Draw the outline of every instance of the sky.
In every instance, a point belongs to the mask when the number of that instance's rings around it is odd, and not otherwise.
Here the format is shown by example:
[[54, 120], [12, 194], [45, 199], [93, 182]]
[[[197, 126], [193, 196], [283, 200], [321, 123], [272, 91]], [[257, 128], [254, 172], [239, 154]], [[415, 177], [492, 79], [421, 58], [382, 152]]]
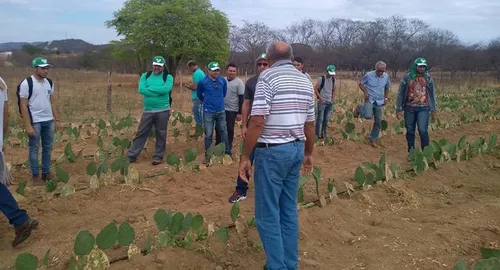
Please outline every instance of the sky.
[[[244, 21], [261, 21], [273, 28], [282, 29], [294, 22], [310, 18], [327, 21], [332, 17], [366, 21], [396, 15], [400, 15], [410, 18], [419, 18], [432, 26], [452, 31], [465, 43], [487, 42], [492, 39], [500, 36], [498, 25], [500, 25], [500, 0], [476, 0], [472, 1], [456, 0], [426, 0], [412, 1], [390, 0], [240, 0], [211, 0], [213, 6], [227, 14], [231, 22], [236, 25], [242, 25]], [[104, 44], [117, 38], [115, 30], [105, 27], [105, 21], [112, 18], [113, 12], [121, 8], [125, 0], [89, 0], [85, 1], [71, 0], [0, 0], [0, 42], [23, 41], [31, 42], [55, 40], [69, 38], [81, 39], [94, 44]]]

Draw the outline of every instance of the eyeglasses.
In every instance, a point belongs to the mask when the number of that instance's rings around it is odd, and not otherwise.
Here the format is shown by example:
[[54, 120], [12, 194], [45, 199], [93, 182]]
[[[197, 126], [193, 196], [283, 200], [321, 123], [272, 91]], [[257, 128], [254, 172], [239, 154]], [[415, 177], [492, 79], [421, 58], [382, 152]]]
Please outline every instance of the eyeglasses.
[[257, 63], [257, 66], [264, 66], [264, 67], [268, 66], [268, 63], [266, 63], [260, 62], [262, 63]]

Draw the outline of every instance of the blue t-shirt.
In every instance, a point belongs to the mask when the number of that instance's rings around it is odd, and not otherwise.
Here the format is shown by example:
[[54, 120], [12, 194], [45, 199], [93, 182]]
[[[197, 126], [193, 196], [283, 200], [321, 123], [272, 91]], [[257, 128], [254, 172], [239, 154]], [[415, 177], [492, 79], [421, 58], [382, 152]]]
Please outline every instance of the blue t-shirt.
[[211, 113], [219, 112], [225, 110], [224, 103], [224, 99], [227, 93], [227, 82], [223, 77], [219, 76], [214, 80], [209, 77], [211, 76], [206, 76], [198, 83], [197, 88], [197, 96], [203, 103], [203, 108], [204, 112]]
[[[192, 82], [193, 84], [197, 84], [206, 76], [204, 72], [199, 68], [193, 72], [192, 78]], [[197, 98], [197, 92], [195, 91], [193, 91], [191, 92], [192, 100], [196, 100]]]

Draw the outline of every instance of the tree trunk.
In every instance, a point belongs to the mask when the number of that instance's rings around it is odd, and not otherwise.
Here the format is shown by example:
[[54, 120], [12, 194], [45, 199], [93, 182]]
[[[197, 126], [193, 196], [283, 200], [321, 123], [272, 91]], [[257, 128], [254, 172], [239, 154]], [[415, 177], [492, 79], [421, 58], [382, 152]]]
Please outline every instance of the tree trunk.
[[174, 85], [175, 83], [175, 79], [178, 66], [179, 63], [182, 57], [180, 56], [169, 56], [168, 58], [167, 65], [168, 71], [174, 78]]

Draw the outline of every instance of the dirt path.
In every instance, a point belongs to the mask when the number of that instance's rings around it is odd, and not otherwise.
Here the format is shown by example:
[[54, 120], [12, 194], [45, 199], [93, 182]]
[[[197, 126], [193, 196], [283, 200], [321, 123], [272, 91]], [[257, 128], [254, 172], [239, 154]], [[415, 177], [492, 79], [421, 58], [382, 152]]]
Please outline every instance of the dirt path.
[[[488, 164], [500, 164], [500, 156], [483, 156], [464, 163], [450, 163], [412, 179], [395, 181], [372, 190], [359, 193], [351, 199], [341, 199], [325, 208], [302, 209], [300, 213], [301, 231], [300, 249], [301, 269], [450, 269], [459, 258], [476, 259], [481, 246], [497, 246], [500, 242], [500, 170]], [[95, 234], [110, 221], [128, 221], [136, 230], [137, 245], [141, 246], [148, 232], [157, 233], [153, 218], [156, 210], [161, 208], [202, 214], [208, 220], [220, 225], [229, 223], [231, 206], [226, 200], [233, 190], [236, 164], [227, 166], [217, 165], [195, 174], [176, 173], [151, 179], [134, 190], [128, 186], [108, 186], [95, 190], [85, 189], [65, 199], [57, 198], [49, 200], [34, 196], [20, 204], [34, 217], [40, 219], [41, 225], [28, 242], [13, 250], [10, 245], [13, 235], [5, 219], [0, 224], [0, 250], [2, 257], [0, 269], [13, 265], [16, 256], [23, 252], [30, 252], [42, 258], [47, 249], [60, 261], [54, 269], [62, 269], [73, 250], [73, 241], [79, 230], [87, 229]], [[219, 265], [227, 269], [260, 269], [264, 263], [263, 249], [253, 246], [259, 239], [256, 230], [252, 229], [247, 239], [231, 230], [229, 245], [223, 245], [215, 239], [194, 244], [191, 249], [171, 248], [156, 250], [155, 254], [113, 264], [111, 269], [214, 269]], [[364, 161], [376, 161], [384, 151], [391, 162], [406, 164], [404, 135], [386, 135], [381, 142], [382, 146], [375, 149], [359, 142], [344, 141], [333, 147], [324, 146], [316, 148], [315, 165], [322, 168], [322, 178], [335, 178], [337, 189], [342, 190], [344, 181], [352, 181], [355, 168]], [[447, 139], [456, 142], [463, 134], [472, 139], [494, 132], [500, 133], [500, 121], [479, 123], [431, 132], [431, 139]], [[83, 175], [75, 175], [77, 171], [84, 172], [87, 163], [67, 165], [73, 183], [83, 183], [89, 180]], [[251, 184], [247, 200], [241, 203], [242, 215], [253, 216], [253, 188]], [[147, 159], [136, 165], [140, 173], [151, 174], [163, 169], [152, 168]], [[314, 186], [311, 182], [306, 190], [305, 201], [314, 199]], [[174, 152], [184, 150], [185, 146], [173, 145]], [[28, 194], [37, 194], [32, 189]]]

